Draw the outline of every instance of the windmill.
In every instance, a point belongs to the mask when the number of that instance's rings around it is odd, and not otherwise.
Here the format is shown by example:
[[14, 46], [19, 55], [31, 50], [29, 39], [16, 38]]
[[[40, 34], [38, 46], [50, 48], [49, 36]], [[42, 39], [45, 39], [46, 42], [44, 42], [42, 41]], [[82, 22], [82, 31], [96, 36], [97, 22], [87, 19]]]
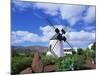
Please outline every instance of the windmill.
[[[69, 45], [69, 47], [73, 50], [74, 50], [70, 43], [69, 44], [68, 39], [63, 35], [66, 33], [66, 37], [67, 36], [70, 30], [68, 32], [67, 30], [67, 34], [64, 28], [63, 30], [63, 28], [60, 30], [54, 26], [50, 20], [45, 16], [44, 15], [46, 14], [42, 13], [41, 14], [41, 15], [37, 15], [37, 17], [38, 17], [45, 20], [47, 22], [48, 22], [51, 27], [52, 27], [56, 34], [54, 34], [54, 35], [50, 40], [48, 50], [47, 55], [52, 55], [56, 57], [63, 57], [64, 56], [64, 52], [63, 43], [64, 42]], [[44, 16], [41, 16], [42, 14]]]
[[[54, 30], [56, 34], [50, 39], [49, 46], [48, 50], [47, 55], [52, 55], [56, 57], [63, 57], [64, 55], [63, 42], [64, 42], [69, 45], [69, 48], [70, 46], [73, 51], [73, 48], [70, 43], [69, 43], [67, 39], [64, 35], [66, 32], [63, 28], [60, 30], [58, 28], [54, 27], [54, 26], [49, 19], [46, 19], [49, 24]], [[69, 30], [67, 33], [68, 35]]]

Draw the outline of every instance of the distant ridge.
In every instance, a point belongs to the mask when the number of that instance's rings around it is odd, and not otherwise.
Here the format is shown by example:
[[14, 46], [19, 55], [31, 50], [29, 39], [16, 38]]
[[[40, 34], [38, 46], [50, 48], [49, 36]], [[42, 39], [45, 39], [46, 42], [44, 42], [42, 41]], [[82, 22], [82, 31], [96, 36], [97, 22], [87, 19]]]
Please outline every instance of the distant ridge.
[[47, 47], [43, 46], [11, 46], [11, 50], [14, 51], [18, 52], [16, 53], [20, 53], [33, 52], [37, 51], [40, 52], [47, 52]]

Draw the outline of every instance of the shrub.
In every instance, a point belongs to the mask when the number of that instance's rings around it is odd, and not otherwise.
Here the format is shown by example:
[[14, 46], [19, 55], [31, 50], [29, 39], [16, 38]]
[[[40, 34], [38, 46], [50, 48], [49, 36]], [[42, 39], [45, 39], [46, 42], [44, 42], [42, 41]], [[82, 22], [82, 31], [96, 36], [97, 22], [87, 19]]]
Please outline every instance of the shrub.
[[74, 55], [67, 56], [69, 55], [59, 58], [56, 63], [57, 71], [64, 71], [75, 70], [73, 69], [77, 70], [82, 68], [85, 63], [85, 57], [84, 59], [83, 55], [74, 54]]
[[64, 71], [72, 69], [71, 68], [72, 61], [70, 56], [68, 57], [64, 56], [66, 57], [63, 57], [59, 58], [57, 62], [56, 61], [56, 65], [57, 71]]
[[11, 66], [12, 64], [11, 69], [12, 73], [11, 71], [12, 74], [17, 74], [24, 69], [30, 66], [32, 62], [32, 57], [28, 57], [18, 56], [14, 56], [13, 58], [12, 56]]
[[84, 52], [82, 48], [78, 48], [77, 50], [77, 54], [80, 55], [82, 55]]
[[76, 70], [82, 69], [82, 68], [85, 63], [85, 57], [83, 55], [79, 55], [75, 54], [77, 55], [73, 55], [72, 60], [73, 64], [73, 68]]
[[95, 41], [91, 47], [91, 50], [94, 50], [95, 52], [96, 48], [96, 43]]
[[55, 64], [56, 61], [58, 59], [53, 56], [49, 55], [45, 56], [46, 55], [41, 55], [41, 59], [43, 64], [45, 65], [43, 66], [51, 64]]
[[19, 55], [15, 50], [11, 50], [12, 57], [16, 56], [20, 56]]

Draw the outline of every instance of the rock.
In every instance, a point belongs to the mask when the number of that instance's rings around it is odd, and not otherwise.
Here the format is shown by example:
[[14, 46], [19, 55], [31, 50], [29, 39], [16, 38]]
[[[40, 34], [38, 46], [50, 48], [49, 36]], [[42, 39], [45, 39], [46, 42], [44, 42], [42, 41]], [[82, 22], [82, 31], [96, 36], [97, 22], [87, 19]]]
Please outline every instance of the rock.
[[52, 72], [56, 70], [56, 66], [54, 65], [48, 65], [44, 67], [44, 72]]
[[29, 68], [27, 68], [24, 70], [19, 73], [21, 74], [31, 74], [32, 72], [32, 70], [30, 66]]
[[43, 65], [40, 57], [39, 52], [36, 52], [34, 55], [34, 57], [32, 61], [32, 66], [31, 64], [32, 68], [32, 71], [36, 73], [44, 72], [43, 71]]

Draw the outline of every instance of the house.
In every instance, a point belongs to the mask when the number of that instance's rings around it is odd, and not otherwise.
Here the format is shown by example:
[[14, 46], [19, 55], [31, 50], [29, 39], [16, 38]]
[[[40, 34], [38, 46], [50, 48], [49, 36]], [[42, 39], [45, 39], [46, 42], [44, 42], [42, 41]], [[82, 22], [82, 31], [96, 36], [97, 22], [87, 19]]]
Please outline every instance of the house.
[[74, 50], [70, 48], [64, 48], [64, 55], [67, 54], [72, 54], [73, 52], [73, 51], [77, 52], [77, 48], [74, 48]]
[[64, 54], [72, 54], [72, 51], [74, 50], [66, 48], [64, 50]]
[[90, 50], [93, 45], [93, 43], [90, 43], [88, 46], [88, 47]]

